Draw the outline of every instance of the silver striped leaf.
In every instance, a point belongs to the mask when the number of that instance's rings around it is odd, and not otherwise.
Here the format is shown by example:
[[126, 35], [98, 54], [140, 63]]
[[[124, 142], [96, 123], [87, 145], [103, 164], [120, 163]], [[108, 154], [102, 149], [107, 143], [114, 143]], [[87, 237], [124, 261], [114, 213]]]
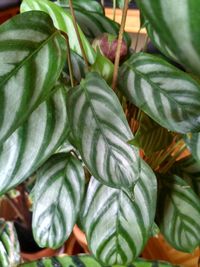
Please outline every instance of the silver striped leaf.
[[22, 182], [38, 169], [41, 164], [55, 152], [65, 139], [69, 131], [68, 124], [68, 120], [66, 106], [66, 88], [62, 85], [58, 85], [57, 91], [53, 95], [53, 96], [39, 106], [31, 115], [28, 120], [9, 137], [0, 148], [0, 195]]
[[158, 57], [144, 53], [138, 53], [133, 55], [124, 63], [120, 69], [118, 81], [120, 89], [127, 97], [128, 99], [159, 124], [164, 127], [170, 130], [183, 133], [199, 131], [200, 129], [200, 84], [184, 72], [176, 68], [164, 60]]
[[185, 180], [191, 187], [196, 194], [200, 197], [200, 162], [195, 159], [192, 155], [189, 155], [189, 156], [178, 161], [173, 167], [173, 168], [172, 172]]
[[[72, 18], [69, 12], [64, 11], [61, 7], [50, 1], [46, 0], [23, 0], [23, 1], [20, 8], [21, 12], [24, 12], [32, 10], [39, 10], [45, 12], [50, 15], [54, 23], [55, 27], [67, 33], [69, 40], [70, 48], [75, 51], [75, 52], [81, 56], [82, 56], [81, 50], [73, 24]], [[92, 47], [89, 42], [84, 35], [80, 28], [79, 27], [79, 31], [83, 46], [88, 60], [91, 64], [94, 63], [95, 59], [95, 53]]]
[[[105, 265], [102, 265], [98, 262], [92, 257], [88, 255], [82, 255], [84, 254], [77, 256], [69, 256], [63, 255], [55, 257], [49, 258], [44, 258], [34, 262], [22, 263], [24, 264], [19, 265], [19, 267], [40, 267], [38, 266], [45, 267], [105, 267]], [[165, 262], [153, 261], [142, 259], [138, 259], [129, 265], [121, 265], [109, 266], [112, 267], [171, 267], [175, 266]]]
[[66, 153], [60, 153], [52, 156], [39, 170], [37, 174], [37, 180], [33, 192], [33, 197], [34, 201], [33, 206], [33, 215], [32, 226], [34, 238], [40, 247], [58, 248], [65, 242], [71, 233], [76, 222], [80, 207], [84, 192], [84, 187], [85, 183], [84, 172], [81, 162], [71, 155]]
[[178, 250], [185, 252], [191, 253], [194, 249], [200, 245], [200, 198], [196, 195], [188, 184], [184, 180], [179, 177], [175, 175], [168, 176], [163, 179], [162, 185], [162, 189], [160, 193], [159, 206], [159, 227], [161, 231], [164, 235], [166, 239], [172, 246]]
[[184, 139], [187, 145], [187, 146], [191, 152], [191, 153], [196, 160], [199, 161], [200, 161], [200, 133], [189, 133], [191, 134], [187, 134]]
[[0, 266], [3, 267], [13, 267], [18, 266], [18, 263], [19, 265], [21, 261], [20, 252], [20, 247], [16, 232], [14, 226], [13, 222], [6, 222], [4, 219], [0, 219]]
[[139, 256], [148, 238], [153, 225], [156, 206], [157, 187], [156, 178], [153, 172], [146, 163], [142, 162], [140, 178], [135, 186], [132, 199], [122, 190], [109, 187], [102, 184], [93, 177], [90, 181], [82, 213], [82, 217], [84, 228], [89, 246], [91, 251], [96, 258], [105, 265], [126, 264], [133, 262], [134, 259]]
[[114, 92], [101, 77], [100, 74], [89, 72], [79, 86], [76, 87], [69, 90], [68, 95], [67, 105], [70, 125], [73, 136], [76, 142], [77, 147], [85, 164], [93, 176], [103, 183], [115, 187], [123, 187], [131, 190], [139, 177], [139, 166], [140, 158], [136, 149], [127, 144], [127, 141], [133, 138], [133, 136], [127, 122], [121, 106]]
[[[102, 6], [98, 1], [94, 0], [73, 0], [73, 5], [74, 9], [78, 9], [87, 11], [92, 12], [96, 12], [102, 14], [104, 14], [104, 10]], [[57, 3], [62, 7], [69, 7], [69, 0], [58, 0]]]
[[198, 1], [194, 0], [181, 0], [173, 1], [153, 0], [155, 1], [147, 0], [139, 0], [137, 2], [139, 7], [147, 18], [156, 32], [163, 44], [164, 43], [176, 57], [181, 64], [186, 68], [197, 74], [200, 74], [200, 41], [199, 37], [200, 33], [200, 15], [200, 6]]
[[53, 24], [49, 16], [41, 12], [28, 12], [28, 13], [18, 15], [0, 26], [0, 60], [1, 64], [0, 75], [0, 86], [1, 90], [0, 107], [0, 145], [6, 140], [11, 133], [25, 121], [30, 114], [40, 103], [46, 99], [49, 95], [63, 68], [66, 56], [66, 46], [65, 41], [58, 30], [53, 27]]

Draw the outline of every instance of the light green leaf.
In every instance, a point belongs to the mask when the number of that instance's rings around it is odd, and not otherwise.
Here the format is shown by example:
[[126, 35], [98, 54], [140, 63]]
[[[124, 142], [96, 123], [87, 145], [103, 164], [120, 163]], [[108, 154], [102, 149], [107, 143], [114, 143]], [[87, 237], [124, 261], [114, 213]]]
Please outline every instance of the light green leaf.
[[106, 265], [123, 264], [131, 263], [135, 258], [139, 256], [145, 244], [148, 239], [153, 225], [156, 206], [157, 187], [155, 175], [149, 167], [143, 161], [142, 164], [140, 178], [136, 184], [134, 190], [133, 195], [131, 200], [123, 190], [111, 188], [100, 183], [94, 178], [91, 179], [89, 185], [83, 210], [82, 218], [85, 232], [90, 249], [94, 256], [101, 262]]
[[33, 213], [33, 218], [32, 225], [34, 238], [40, 247], [59, 248], [67, 239], [71, 233], [76, 222], [80, 207], [84, 192], [84, 187], [85, 183], [84, 172], [81, 162], [71, 155], [66, 153], [61, 153], [53, 156], [40, 168], [37, 174], [37, 180], [33, 192], [34, 196]]
[[[173, 54], [184, 67], [199, 75], [200, 73], [200, 37], [199, 39], [200, 31], [200, 15], [200, 6], [198, 1], [194, 0], [184, 0], [170, 1], [156, 0], [152, 1], [148, 0], [138, 0], [137, 2], [139, 7], [145, 15], [154, 29], [155, 29], [157, 35], [161, 41], [161, 48], [163, 44], [166, 45]], [[165, 55], [168, 56], [169, 52]], [[164, 52], [165, 48], [162, 50]]]
[[191, 154], [190, 156], [189, 156], [178, 161], [173, 167], [173, 172], [185, 180], [191, 187], [196, 194], [200, 197], [200, 162], [195, 159]]
[[12, 134], [0, 148], [0, 195], [22, 182], [27, 178], [48, 158], [55, 152], [65, 139], [69, 131], [68, 124], [68, 120], [66, 106], [66, 88], [62, 85], [57, 85], [57, 92], [45, 102], [42, 103], [31, 115], [27, 121]]
[[[39, 261], [21, 264], [20, 267], [38, 267], [38, 264], [44, 264], [41, 266], [46, 267], [56, 267], [60, 266], [67, 267], [103, 267], [103, 265], [102, 265], [96, 261], [93, 257], [87, 255], [75, 256], [70, 256], [62, 255], [64, 256], [55, 257], [51, 258], [41, 259]], [[132, 267], [130, 266], [139, 267], [171, 267], [175, 266], [168, 263], [155, 261], [150, 261], [142, 259], [139, 259], [132, 263], [134, 264], [124, 266], [120, 265], [110, 266], [111, 267]]]
[[167, 241], [175, 248], [182, 251], [190, 253], [198, 246], [200, 245], [200, 235], [199, 237], [200, 229], [200, 200], [187, 183], [183, 180], [177, 176], [173, 175], [167, 175], [163, 180], [163, 189], [160, 193], [159, 206], [159, 226], [161, 231], [164, 235]]
[[137, 53], [130, 57], [122, 66], [119, 73], [119, 86], [121, 91], [126, 95], [128, 99], [159, 124], [167, 129], [178, 132], [186, 133], [191, 131], [196, 132], [200, 130], [200, 84], [184, 72], [179, 70], [161, 58], [144, 53]]
[[139, 127], [135, 135], [135, 136], [129, 143], [143, 149], [146, 155], [148, 156], [155, 152], [165, 148], [169, 146], [169, 145], [172, 141], [173, 137], [171, 133], [169, 133], [167, 129], [162, 127], [146, 115], [142, 113], [139, 123]]
[[[73, 5], [73, 8], [76, 9], [80, 9], [81, 11], [86, 10], [84, 11], [94, 12], [102, 14], [104, 14], [104, 10], [102, 6], [98, 1], [94, 0], [74, 0], [72, 1]], [[69, 0], [58, 0], [57, 3], [62, 7], [69, 7]]]
[[50, 17], [42, 12], [35, 11], [18, 15], [0, 26], [0, 60], [1, 64], [0, 75], [0, 86], [1, 90], [0, 107], [0, 145], [5, 141], [11, 133], [24, 122], [30, 114], [41, 102], [45, 100], [50, 93], [63, 68], [66, 56], [66, 46], [64, 38], [61, 35], [59, 31], [54, 28]]
[[91, 72], [87, 74], [86, 79], [82, 81], [80, 85], [71, 89], [68, 93], [68, 112], [71, 129], [74, 138], [78, 149], [85, 164], [93, 176], [108, 185], [116, 187], [131, 189], [134, 185], [139, 177], [139, 160], [138, 151], [127, 144], [128, 140], [132, 139], [132, 134], [127, 122], [121, 106], [114, 92], [98, 74]]
[[[55, 27], [67, 33], [69, 39], [70, 47], [73, 50], [81, 56], [82, 56], [81, 50], [79, 44], [75, 30], [73, 24], [72, 18], [69, 12], [64, 11], [61, 7], [50, 1], [46, 0], [23, 0], [23, 1], [20, 8], [21, 12], [25, 12], [31, 10], [39, 10], [43, 11], [47, 13], [52, 17]], [[85, 52], [88, 59], [88, 60], [91, 64], [94, 63], [95, 57], [95, 53], [92, 47], [80, 29], [79, 30], [80, 36], [82, 41]]]
[[9, 266], [14, 267], [19, 265], [21, 259], [20, 256], [20, 248], [19, 243], [17, 237], [16, 230], [15, 232], [14, 224], [11, 222], [6, 222], [5, 220], [1, 219], [0, 220], [0, 266], [3, 267], [7, 267]]

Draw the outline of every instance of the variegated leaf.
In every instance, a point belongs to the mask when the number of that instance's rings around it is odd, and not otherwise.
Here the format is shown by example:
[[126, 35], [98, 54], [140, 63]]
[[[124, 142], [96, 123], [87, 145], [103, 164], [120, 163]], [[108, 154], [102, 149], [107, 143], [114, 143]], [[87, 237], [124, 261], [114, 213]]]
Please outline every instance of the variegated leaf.
[[162, 189], [160, 193], [159, 206], [159, 226], [161, 231], [164, 235], [167, 241], [175, 248], [182, 251], [191, 253], [194, 249], [200, 245], [200, 235], [199, 237], [200, 229], [200, 200], [187, 183], [183, 180], [177, 176], [173, 175], [167, 175], [163, 180], [163, 185]]
[[36, 11], [18, 15], [0, 26], [0, 60], [1, 64], [0, 75], [0, 86], [1, 90], [0, 107], [0, 144], [2, 144], [14, 130], [21, 125], [34, 109], [43, 101], [47, 98], [60, 74], [65, 62], [66, 54], [66, 46], [64, 38], [61, 35], [54, 27], [50, 17], [42, 12]]
[[[194, 0], [181, 0], [173, 1], [153, 0], [155, 1], [147, 0], [137, 0], [138, 5], [149, 21], [155, 30], [156, 34], [161, 41], [161, 46], [164, 44], [172, 53], [185, 68], [192, 70], [195, 74], [200, 74], [200, 41], [199, 37], [200, 33], [200, 15], [199, 17], [200, 10], [200, 6], [198, 1]], [[170, 55], [167, 52], [166, 56]], [[165, 48], [162, 50], [164, 52]], [[175, 58], [172, 56], [173, 60]]]
[[[76, 33], [70, 13], [65, 11], [59, 6], [52, 2], [47, 0], [23, 0], [23, 1], [20, 8], [21, 12], [24, 12], [32, 10], [39, 10], [47, 13], [52, 17], [55, 27], [67, 33], [69, 39], [70, 47], [73, 50], [81, 56], [83, 56], [82, 55], [79, 43], [77, 37]], [[88, 60], [91, 64], [94, 63], [95, 59], [95, 53], [93, 49], [88, 41], [85, 37], [81, 30], [79, 28], [79, 31], [83, 46]]]
[[[84, 11], [94, 12], [102, 14], [104, 14], [104, 10], [102, 6], [98, 1], [94, 0], [73, 0], [73, 6], [75, 9], [86, 10]], [[69, 0], [58, 0], [57, 3], [62, 7], [69, 7]]]
[[124, 63], [120, 69], [119, 80], [119, 86], [122, 92], [126, 95], [128, 99], [146, 113], [160, 125], [170, 130], [178, 132], [186, 133], [191, 131], [196, 132], [200, 130], [200, 84], [184, 72], [179, 70], [164, 60], [158, 57], [143, 53], [137, 53], [132, 56]]
[[27, 121], [12, 134], [0, 148], [0, 194], [2, 194], [23, 181], [30, 175], [48, 158], [53, 154], [65, 139], [69, 131], [68, 124], [68, 120], [66, 106], [66, 89], [63, 85], [58, 85], [57, 92], [50, 98], [39, 106], [31, 115]]
[[169, 145], [172, 141], [173, 137], [171, 133], [165, 128], [162, 127], [146, 115], [142, 113], [139, 123], [139, 127], [136, 133], [134, 138], [130, 141], [128, 142], [131, 144], [141, 148], [144, 150], [145, 155], [149, 156], [150, 155], [155, 152], [165, 148], [169, 146]]
[[123, 264], [131, 263], [141, 252], [145, 244], [148, 239], [153, 225], [156, 206], [156, 200], [157, 192], [156, 179], [154, 174], [150, 168], [143, 161], [142, 163], [140, 178], [135, 186], [132, 199], [122, 190], [109, 187], [99, 183], [96, 179], [92, 178], [89, 185], [83, 210], [82, 217], [85, 232], [90, 249], [94, 256], [101, 262], [106, 265]]
[[34, 199], [33, 210], [33, 218], [32, 225], [34, 237], [40, 247], [46, 247], [57, 248], [61, 246], [71, 233], [76, 222], [80, 207], [84, 192], [85, 179], [84, 178], [84, 171], [80, 161], [70, 154], [65, 153], [61, 153], [53, 156], [40, 168], [37, 174], [37, 180], [33, 192]]
[[195, 159], [192, 155], [189, 155], [189, 156], [178, 161], [173, 167], [173, 173], [177, 174], [178, 175], [185, 180], [191, 187], [196, 194], [200, 197], [200, 162]]
[[68, 112], [72, 133], [76, 142], [76, 144], [84, 162], [93, 176], [108, 185], [116, 187], [131, 189], [134, 185], [139, 177], [139, 160], [138, 151], [127, 144], [128, 140], [132, 139], [132, 134], [127, 122], [121, 106], [114, 92], [99, 75], [99, 74], [91, 72], [87, 74], [86, 79], [82, 81], [80, 85], [71, 89], [68, 93]]
[[[103, 14], [95, 12], [92, 12], [80, 9], [75, 9], [75, 13], [76, 19], [79, 25], [83, 32], [88, 38], [93, 39], [99, 36], [104, 33], [109, 33], [118, 36], [119, 30], [119, 24], [108, 18]], [[129, 47], [131, 43], [131, 38], [125, 31], [124, 35], [124, 39], [126, 42]], [[62, 7], [68, 14], [69, 10], [69, 9], [63, 6]]]
[[190, 133], [185, 136], [185, 141], [194, 158], [198, 161], [200, 161], [200, 133]]
[[[82, 255], [78, 256], [62, 256], [49, 258], [45, 258], [34, 262], [25, 263], [20, 265], [20, 267], [40, 267], [38, 266], [47, 267], [97, 267], [103, 267], [106, 265], [102, 265], [98, 262], [92, 257], [87, 255]], [[121, 265], [109, 266], [112, 267], [171, 267], [175, 266], [168, 263], [155, 261], [150, 261], [142, 259], [138, 259], [129, 265]]]
[[12, 222], [6, 222], [5, 220], [1, 219], [0, 220], [0, 266], [3, 267], [13, 267], [18, 266], [21, 260], [20, 253], [20, 247], [16, 232], [14, 226]]

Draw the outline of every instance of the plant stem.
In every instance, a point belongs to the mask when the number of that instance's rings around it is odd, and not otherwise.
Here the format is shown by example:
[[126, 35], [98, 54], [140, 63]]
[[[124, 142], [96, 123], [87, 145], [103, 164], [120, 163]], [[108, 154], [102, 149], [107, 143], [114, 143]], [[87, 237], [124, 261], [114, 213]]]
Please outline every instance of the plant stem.
[[5, 194], [4, 198], [6, 199], [15, 212], [18, 217], [23, 222], [25, 219], [23, 215], [20, 211], [20, 210], [18, 206], [12, 198], [7, 194]]
[[129, 3], [129, 0], [125, 0], [124, 6], [122, 14], [121, 26], [120, 27], [118, 38], [118, 42], [117, 47], [115, 60], [114, 67], [114, 71], [112, 85], [113, 90], [115, 91], [116, 86], [117, 82], [118, 70], [119, 68], [120, 54], [122, 43], [126, 20]]
[[135, 52], [136, 52], [139, 40], [139, 39], [141, 28], [137, 31], [137, 32], [135, 46], [134, 48]]
[[67, 60], [69, 68], [70, 80], [72, 88], [73, 87], [74, 87], [73, 71], [72, 63], [71, 61], [71, 57], [70, 48], [68, 35], [64, 32], [62, 32], [62, 33], [66, 40], [67, 48]]
[[72, 0], [69, 0], [69, 5], [72, 17], [73, 25], [74, 25], [74, 29], [75, 29], [78, 40], [82, 55], [86, 65], [86, 66], [88, 70], [89, 65], [86, 54], [85, 53], [85, 52], [82, 42], [78, 28], [75, 15], [73, 7]]
[[113, 19], [115, 22], [116, 14], [116, 0], [113, 0]]

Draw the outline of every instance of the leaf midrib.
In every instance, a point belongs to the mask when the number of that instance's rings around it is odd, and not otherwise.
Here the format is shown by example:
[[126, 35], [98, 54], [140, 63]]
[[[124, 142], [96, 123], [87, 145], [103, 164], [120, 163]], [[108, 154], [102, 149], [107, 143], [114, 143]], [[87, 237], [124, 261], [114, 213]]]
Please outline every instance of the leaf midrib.
[[41, 46], [40, 44], [37, 49], [36, 49], [31, 53], [26, 58], [21, 61], [19, 65], [12, 70], [0, 84], [0, 88], [4, 88], [3, 85], [13, 76], [26, 64], [26, 62], [30, 60], [30, 58], [34, 57], [44, 46], [60, 32], [59, 30], [55, 30], [53, 34], [51, 34], [48, 38], [41, 42]]

